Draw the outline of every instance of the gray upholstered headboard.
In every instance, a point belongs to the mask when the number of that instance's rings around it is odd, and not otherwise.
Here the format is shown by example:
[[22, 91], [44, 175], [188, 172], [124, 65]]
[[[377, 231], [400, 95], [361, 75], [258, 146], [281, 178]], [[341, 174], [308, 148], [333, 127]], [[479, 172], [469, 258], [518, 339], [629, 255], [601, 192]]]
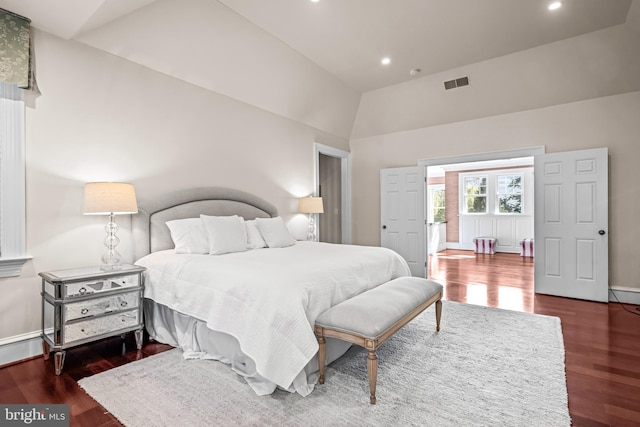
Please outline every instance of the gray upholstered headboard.
[[133, 239], [134, 249], [134, 261], [150, 253], [175, 247], [165, 222], [170, 220], [197, 217], [201, 214], [216, 216], [238, 215], [248, 220], [260, 217], [266, 218], [277, 216], [277, 210], [275, 206], [254, 195], [234, 189], [219, 187], [208, 187], [183, 190], [162, 195], [152, 200], [141, 200], [138, 204], [138, 214], [132, 216]]

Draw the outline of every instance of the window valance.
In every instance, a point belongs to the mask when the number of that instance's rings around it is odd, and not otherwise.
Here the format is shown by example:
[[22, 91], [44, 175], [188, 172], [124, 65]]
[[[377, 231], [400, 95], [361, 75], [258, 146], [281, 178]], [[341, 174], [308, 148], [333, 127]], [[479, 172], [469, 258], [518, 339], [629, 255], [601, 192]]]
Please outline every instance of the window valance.
[[36, 90], [34, 71], [34, 63], [32, 51], [30, 31], [30, 20], [7, 10], [0, 9], [0, 81], [15, 84], [20, 88]]

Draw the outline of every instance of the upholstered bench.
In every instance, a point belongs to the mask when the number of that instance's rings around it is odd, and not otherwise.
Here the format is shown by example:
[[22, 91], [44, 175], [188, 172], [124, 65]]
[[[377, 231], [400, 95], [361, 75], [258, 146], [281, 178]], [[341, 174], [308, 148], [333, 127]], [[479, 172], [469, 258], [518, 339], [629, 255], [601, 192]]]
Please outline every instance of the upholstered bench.
[[534, 239], [532, 238], [526, 238], [521, 240], [520, 241], [520, 256], [525, 257], [534, 257]]
[[473, 240], [475, 247], [474, 252], [478, 254], [495, 254], [496, 250], [496, 238], [490, 237], [475, 237]]
[[400, 277], [365, 292], [334, 306], [321, 314], [316, 320], [314, 329], [319, 343], [319, 383], [324, 384], [325, 376], [326, 346], [325, 337], [331, 337], [356, 344], [368, 350], [367, 363], [370, 388], [370, 404], [376, 404], [375, 396], [378, 364], [376, 350], [382, 343], [433, 303], [436, 302], [436, 330], [439, 332], [442, 307], [443, 286], [435, 281], [413, 277]]

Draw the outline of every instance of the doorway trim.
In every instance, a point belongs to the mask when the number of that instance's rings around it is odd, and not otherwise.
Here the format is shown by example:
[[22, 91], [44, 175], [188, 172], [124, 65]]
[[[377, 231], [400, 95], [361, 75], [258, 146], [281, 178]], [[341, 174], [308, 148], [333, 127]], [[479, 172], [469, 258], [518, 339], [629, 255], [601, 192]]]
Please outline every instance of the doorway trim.
[[[479, 161], [500, 160], [523, 157], [531, 157], [541, 154], [545, 154], [545, 146], [536, 146], [519, 149], [515, 149], [476, 153], [418, 160], [420, 178], [424, 183], [424, 202], [422, 207], [425, 227], [425, 235], [426, 237], [427, 211], [427, 179], [428, 175], [427, 170], [428, 166], [444, 165], [449, 164], [474, 162]], [[423, 239], [425, 247], [423, 253], [428, 254], [428, 244], [427, 239]], [[430, 259], [426, 256], [428, 264]], [[427, 265], [427, 276], [429, 270]]]
[[500, 160], [523, 157], [532, 157], [539, 154], [545, 154], [545, 146], [535, 146], [526, 148], [477, 153], [460, 155], [418, 160], [418, 166], [430, 166], [481, 161]]
[[342, 244], [351, 244], [351, 185], [350, 156], [350, 152], [339, 149], [316, 142], [314, 144], [314, 160], [315, 182], [314, 186], [316, 194], [319, 194], [319, 184], [320, 180], [319, 173], [319, 156], [320, 154], [341, 159], [341, 206], [342, 210], [341, 214]]

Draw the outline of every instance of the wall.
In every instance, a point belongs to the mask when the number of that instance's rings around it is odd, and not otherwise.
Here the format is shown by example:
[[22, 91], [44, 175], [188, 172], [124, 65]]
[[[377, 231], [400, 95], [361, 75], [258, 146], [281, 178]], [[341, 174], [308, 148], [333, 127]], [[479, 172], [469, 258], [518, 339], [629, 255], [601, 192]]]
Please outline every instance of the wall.
[[353, 241], [358, 244], [379, 245], [380, 203], [379, 170], [383, 168], [415, 165], [419, 159], [424, 159], [538, 146], [544, 145], [548, 153], [602, 147], [608, 147], [610, 156], [609, 205], [610, 285], [640, 289], [640, 265], [637, 261], [637, 243], [640, 239], [640, 229], [637, 225], [637, 213], [640, 209], [640, 182], [636, 179], [637, 163], [640, 158], [640, 119], [640, 91], [593, 99], [533, 110], [366, 138], [351, 140], [353, 188]]
[[281, 41], [260, 28], [218, 1], [204, 0], [159, 0], [151, 4], [102, 27], [79, 37], [82, 42], [166, 74], [291, 119], [345, 138], [350, 135], [358, 105], [360, 94]]
[[459, 184], [459, 172], [455, 171], [445, 171], [445, 204], [446, 227], [447, 243], [459, 243], [459, 237], [460, 225], [459, 220], [459, 198], [458, 194]]
[[[640, 34], [625, 24], [590, 33], [497, 58], [439, 73], [363, 94], [351, 137], [355, 139], [504, 114], [640, 90]], [[451, 90], [444, 90], [443, 81], [468, 75], [471, 85]]]
[[[81, 215], [83, 186], [86, 182], [98, 180], [126, 181], [135, 184], [139, 199], [149, 199], [164, 192], [192, 186], [227, 186], [257, 194], [274, 203], [297, 237], [306, 237], [306, 217], [297, 214], [297, 198], [312, 193], [314, 188], [313, 154], [315, 139], [344, 150], [349, 148], [345, 139], [182, 81], [80, 43], [65, 41], [43, 32], [36, 32], [34, 37], [37, 61], [38, 81], [42, 94], [36, 101], [35, 107], [27, 110], [26, 172], [27, 214], [27, 251], [34, 259], [27, 263], [20, 277], [0, 279], [0, 340], [40, 329], [40, 281], [36, 273], [43, 271], [97, 265], [103, 250], [105, 217]], [[119, 217], [121, 243], [119, 247], [125, 261], [131, 262], [130, 216]]]
[[[634, 254], [640, 234], [635, 213], [640, 209], [640, 182], [634, 177], [640, 153], [638, 140], [640, 133], [640, 27], [640, 1], [634, 0], [629, 13], [627, 23], [456, 69], [363, 94], [351, 139], [353, 188], [353, 242], [363, 244], [379, 245], [379, 169], [415, 165], [417, 160], [545, 145], [548, 153], [609, 146], [610, 160], [609, 202], [610, 282], [612, 286], [640, 289], [640, 266]], [[442, 86], [443, 81], [465, 75], [470, 77], [470, 86], [447, 91]], [[456, 236], [447, 227], [448, 240]]]
[[640, 35], [640, 1], [636, 0], [633, 0], [630, 7], [625, 25], [631, 30], [636, 32]]
[[[483, 236], [497, 238], [496, 247], [496, 252], [520, 253], [519, 241], [525, 238], [532, 238], [534, 234], [534, 181], [533, 168], [511, 168], [509, 169], [497, 169], [460, 172], [458, 176], [459, 180], [457, 194], [460, 205], [464, 207], [463, 179], [468, 176], [482, 175], [487, 177], [487, 202], [488, 212], [484, 214], [467, 214], [458, 210], [453, 212], [459, 215], [459, 244], [447, 246], [459, 249], [473, 250], [475, 246], [473, 238]], [[496, 179], [497, 175], [506, 173], [521, 173], [523, 177], [523, 186], [522, 213], [513, 215], [496, 214]]]

